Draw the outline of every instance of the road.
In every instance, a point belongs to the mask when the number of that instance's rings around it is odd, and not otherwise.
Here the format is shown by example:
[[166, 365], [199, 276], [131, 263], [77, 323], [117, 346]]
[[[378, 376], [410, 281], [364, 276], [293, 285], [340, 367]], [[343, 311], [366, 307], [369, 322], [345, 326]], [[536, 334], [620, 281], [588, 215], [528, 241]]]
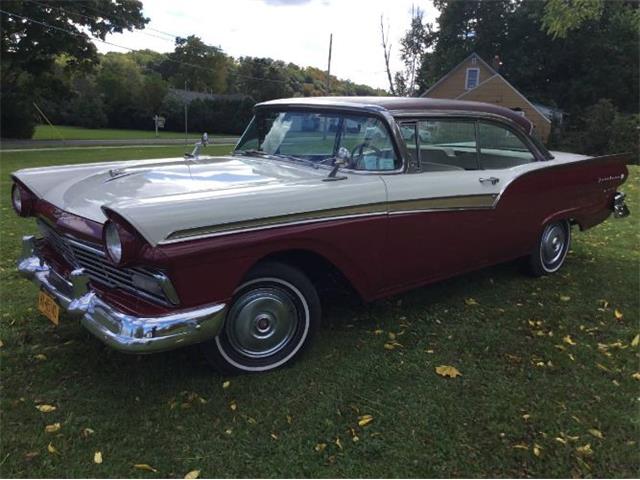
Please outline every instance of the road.
[[[184, 139], [174, 139], [158, 138], [156, 139], [125, 139], [103, 140], [6, 140], [0, 141], [0, 150], [4, 151], [28, 149], [42, 149], [57, 148], [80, 147], [104, 147], [127, 146], [149, 146], [172, 145], [182, 145], [185, 143]], [[236, 144], [238, 137], [228, 136], [230, 137], [210, 137], [210, 144]], [[200, 138], [189, 138], [187, 145], [191, 148]]]

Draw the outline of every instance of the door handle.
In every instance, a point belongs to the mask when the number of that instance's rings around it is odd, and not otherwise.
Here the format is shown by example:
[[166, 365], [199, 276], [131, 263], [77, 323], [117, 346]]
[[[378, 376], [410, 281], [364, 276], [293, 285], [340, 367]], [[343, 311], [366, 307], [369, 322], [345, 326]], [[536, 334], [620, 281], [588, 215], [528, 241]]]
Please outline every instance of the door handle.
[[480, 177], [479, 180], [479, 182], [484, 184], [487, 183], [491, 183], [491, 185], [495, 185], [499, 182], [499, 178], [495, 177], [487, 177], [489, 178]]

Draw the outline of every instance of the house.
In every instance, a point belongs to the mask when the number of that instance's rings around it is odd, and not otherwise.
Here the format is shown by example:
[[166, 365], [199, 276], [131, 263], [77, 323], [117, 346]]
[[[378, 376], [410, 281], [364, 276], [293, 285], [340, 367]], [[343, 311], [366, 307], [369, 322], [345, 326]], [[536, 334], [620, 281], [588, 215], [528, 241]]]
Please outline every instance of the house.
[[476, 101], [494, 104], [509, 108], [519, 112], [532, 122], [538, 135], [543, 141], [547, 140], [551, 132], [551, 120], [548, 116], [550, 108], [535, 105], [531, 102], [500, 74], [497, 69], [491, 66], [475, 53], [472, 53], [421, 95], [421, 97], [454, 99]]

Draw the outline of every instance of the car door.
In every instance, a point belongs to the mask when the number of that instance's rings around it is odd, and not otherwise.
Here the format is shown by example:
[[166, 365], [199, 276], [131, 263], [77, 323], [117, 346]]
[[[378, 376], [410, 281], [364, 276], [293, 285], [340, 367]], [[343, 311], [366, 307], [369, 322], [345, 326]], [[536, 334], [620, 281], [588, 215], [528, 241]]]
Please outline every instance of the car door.
[[500, 192], [500, 181], [478, 168], [477, 127], [474, 119], [458, 118], [446, 119], [430, 118], [404, 122], [401, 127], [408, 150], [419, 167], [417, 172], [381, 176], [387, 188], [389, 217], [388, 246], [395, 260], [390, 267], [388, 283], [407, 287], [450, 276], [488, 264], [491, 259], [489, 241], [493, 206]]

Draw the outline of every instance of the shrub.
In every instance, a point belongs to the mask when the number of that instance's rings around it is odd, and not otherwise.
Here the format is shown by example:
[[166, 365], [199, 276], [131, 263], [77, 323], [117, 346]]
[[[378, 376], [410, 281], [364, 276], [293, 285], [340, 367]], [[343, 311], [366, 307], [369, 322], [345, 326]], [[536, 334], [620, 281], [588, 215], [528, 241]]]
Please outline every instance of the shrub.
[[4, 138], [19, 139], [31, 139], [35, 130], [36, 121], [34, 113], [34, 108], [30, 100], [26, 98], [2, 93], [0, 96], [0, 137]]

